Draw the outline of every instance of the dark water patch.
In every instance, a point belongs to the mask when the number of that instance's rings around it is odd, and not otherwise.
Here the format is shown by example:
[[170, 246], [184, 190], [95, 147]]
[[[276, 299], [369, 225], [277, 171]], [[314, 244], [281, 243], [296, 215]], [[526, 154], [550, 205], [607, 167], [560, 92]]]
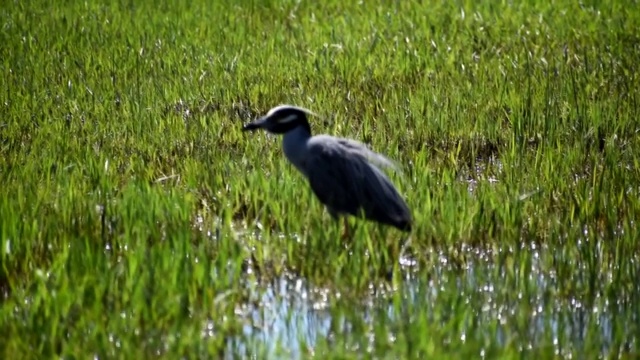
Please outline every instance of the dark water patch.
[[243, 122], [252, 120], [261, 115], [262, 113], [256, 110], [254, 106], [247, 101], [242, 100], [221, 102], [213, 98], [197, 98], [199, 99], [187, 100], [180, 99], [174, 103], [170, 103], [164, 106], [161, 111], [163, 118], [173, 114], [179, 114], [186, 122], [192, 119], [212, 115], [218, 113], [233, 121]]

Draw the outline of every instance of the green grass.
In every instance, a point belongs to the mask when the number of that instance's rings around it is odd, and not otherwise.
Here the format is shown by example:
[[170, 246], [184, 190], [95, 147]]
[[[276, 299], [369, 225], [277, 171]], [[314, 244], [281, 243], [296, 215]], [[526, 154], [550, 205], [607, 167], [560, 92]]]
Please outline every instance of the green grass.
[[[636, 70], [640, 52], [640, 13], [636, 2], [608, 1], [503, 2], [445, 1], [322, 2], [294, 1], [92, 2], [9, 1], [0, 12], [0, 347], [4, 358], [89, 358], [284, 356], [331, 358], [484, 358], [631, 357], [638, 353], [640, 301], [639, 233], [640, 205], [640, 78]], [[360, 139], [403, 165], [404, 176], [393, 176], [411, 206], [416, 223], [405, 250], [417, 265], [399, 268], [391, 250], [407, 240], [400, 232], [353, 220], [357, 230], [351, 243], [340, 241], [340, 225], [332, 222], [297, 171], [284, 159], [278, 137], [240, 132], [241, 125], [280, 103], [303, 105], [324, 116], [311, 124], [314, 131]], [[277, 323], [259, 324], [253, 314], [272, 314], [301, 294], [321, 311], [290, 305]], [[274, 293], [270, 306], [261, 297], [280, 278], [295, 278], [305, 286]], [[321, 327], [313, 319], [321, 314], [328, 327], [312, 336], [305, 335]], [[284, 327], [292, 333], [290, 339], [272, 335]]]

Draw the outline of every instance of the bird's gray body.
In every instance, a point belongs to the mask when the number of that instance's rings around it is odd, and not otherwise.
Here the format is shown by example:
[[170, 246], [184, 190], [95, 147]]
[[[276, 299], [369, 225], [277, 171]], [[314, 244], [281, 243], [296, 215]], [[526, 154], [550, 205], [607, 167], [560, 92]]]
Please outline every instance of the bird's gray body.
[[[403, 230], [410, 230], [412, 221], [409, 208], [386, 175], [376, 165], [393, 166], [392, 162], [385, 157], [369, 149], [363, 144], [353, 140], [325, 135], [312, 136], [305, 113], [310, 113], [304, 109], [286, 106], [281, 106], [271, 110], [266, 117], [245, 127], [245, 129], [263, 127], [269, 131], [283, 134], [283, 149], [286, 157], [307, 179], [314, 193], [327, 208], [330, 214], [335, 218], [346, 214], [360, 216], [385, 224], [391, 225]], [[290, 112], [283, 114], [278, 113], [282, 109]]]

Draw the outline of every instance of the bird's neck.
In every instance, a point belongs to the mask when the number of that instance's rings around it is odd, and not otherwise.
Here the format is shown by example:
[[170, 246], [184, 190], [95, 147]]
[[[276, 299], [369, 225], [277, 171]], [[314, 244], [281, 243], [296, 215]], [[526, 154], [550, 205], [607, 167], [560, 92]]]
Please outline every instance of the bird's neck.
[[304, 126], [298, 126], [283, 135], [283, 148], [285, 155], [292, 164], [300, 170], [304, 172], [302, 168], [306, 151], [307, 142], [311, 137], [310, 129]]

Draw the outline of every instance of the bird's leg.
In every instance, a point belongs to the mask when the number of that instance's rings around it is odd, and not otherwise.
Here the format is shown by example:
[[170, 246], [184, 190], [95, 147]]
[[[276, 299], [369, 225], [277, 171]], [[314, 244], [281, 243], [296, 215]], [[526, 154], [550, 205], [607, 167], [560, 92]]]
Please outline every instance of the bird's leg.
[[340, 216], [340, 214], [330, 209], [328, 209], [331, 216], [334, 220], [338, 222], [343, 221], [344, 223], [343, 231], [341, 237], [342, 241], [346, 240], [350, 238], [350, 234], [347, 217], [345, 216]]
[[350, 239], [351, 234], [350, 233], [349, 225], [347, 217], [345, 217], [343, 218], [344, 224], [344, 228], [342, 236], [342, 240], [346, 240]]

